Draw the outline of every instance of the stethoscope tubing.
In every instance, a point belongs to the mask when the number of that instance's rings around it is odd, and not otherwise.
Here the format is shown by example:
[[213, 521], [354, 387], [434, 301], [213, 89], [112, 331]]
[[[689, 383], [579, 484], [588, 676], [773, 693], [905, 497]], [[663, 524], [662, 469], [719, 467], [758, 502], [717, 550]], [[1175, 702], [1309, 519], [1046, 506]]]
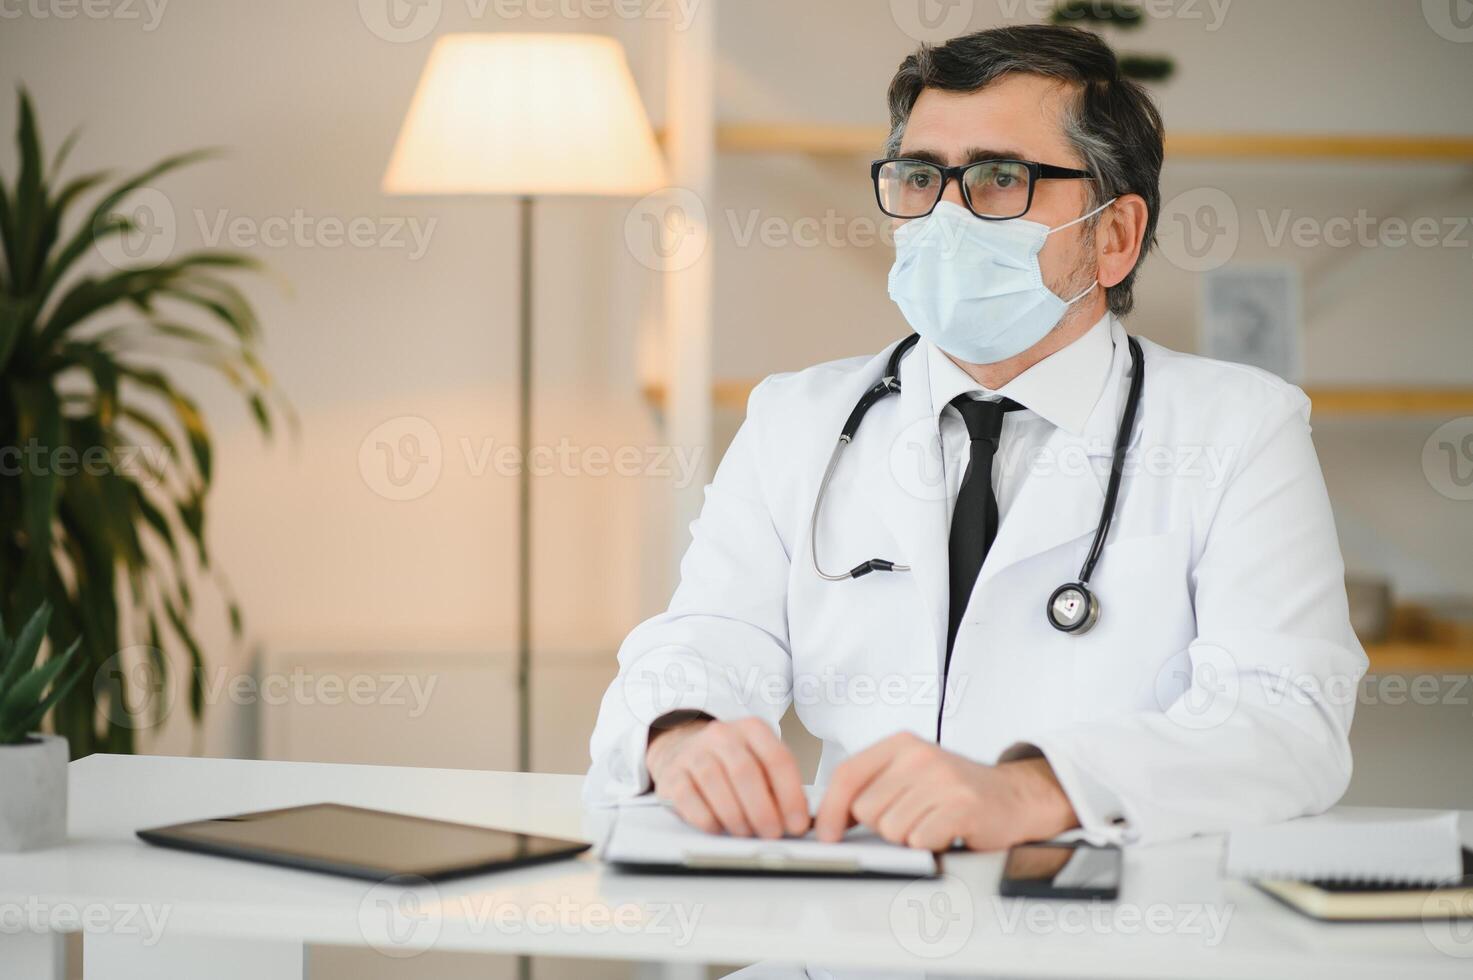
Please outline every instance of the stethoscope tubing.
[[[818, 558], [818, 528], [822, 504], [843, 452], [852, 442], [862, 421], [874, 404], [891, 394], [900, 393], [899, 361], [920, 340], [919, 335], [913, 334], [898, 345], [888, 360], [884, 377], [861, 397], [847, 419], [827, 463], [816, 494], [810, 521], [810, 556], [814, 572], [823, 580], [837, 582], [860, 577], [874, 571], [911, 571], [911, 565], [875, 558], [844, 572], [832, 573], [823, 570]], [[1144, 384], [1144, 355], [1139, 343], [1134, 337], [1127, 337], [1132, 363], [1132, 374], [1126, 402], [1113, 451], [1110, 476], [1101, 513], [1092, 544], [1081, 570], [1077, 584], [1086, 587], [1100, 558], [1115, 512], [1122, 481], [1126, 454], [1137, 417]]]

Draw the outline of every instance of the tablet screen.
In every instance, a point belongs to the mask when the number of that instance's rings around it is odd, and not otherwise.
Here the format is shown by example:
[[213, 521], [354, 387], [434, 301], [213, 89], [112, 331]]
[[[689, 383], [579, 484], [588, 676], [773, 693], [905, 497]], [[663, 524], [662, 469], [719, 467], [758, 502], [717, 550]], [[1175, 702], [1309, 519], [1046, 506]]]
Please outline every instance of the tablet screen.
[[214, 819], [139, 832], [140, 837], [153, 843], [268, 862], [375, 878], [409, 874], [429, 878], [531, 863], [581, 852], [588, 844], [335, 804], [318, 804]]

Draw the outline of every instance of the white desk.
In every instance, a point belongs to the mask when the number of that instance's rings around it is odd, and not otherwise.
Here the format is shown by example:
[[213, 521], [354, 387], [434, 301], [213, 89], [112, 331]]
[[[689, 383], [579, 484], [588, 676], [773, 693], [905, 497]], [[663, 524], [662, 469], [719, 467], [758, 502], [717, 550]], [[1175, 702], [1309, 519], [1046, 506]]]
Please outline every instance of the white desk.
[[96, 756], [72, 764], [70, 842], [63, 849], [0, 857], [0, 978], [52, 977], [62, 968], [58, 932], [83, 931], [88, 977], [301, 977], [304, 945], [370, 945], [389, 956], [411, 956], [427, 948], [491, 953], [599, 957], [680, 965], [777, 959], [882, 969], [1013, 976], [1300, 978], [1468, 977], [1473, 974], [1473, 929], [1455, 930], [1445, 923], [1330, 927], [1300, 918], [1246, 885], [1218, 880], [1219, 840], [1203, 839], [1129, 852], [1121, 901], [1100, 906], [1002, 901], [996, 895], [1000, 855], [951, 855], [939, 882], [841, 881], [628, 876], [605, 870], [592, 857], [434, 886], [393, 887], [152, 848], [133, 838], [136, 828], [243, 811], [321, 801], [334, 801], [575, 838], [593, 831], [578, 806], [579, 777], [265, 762]]

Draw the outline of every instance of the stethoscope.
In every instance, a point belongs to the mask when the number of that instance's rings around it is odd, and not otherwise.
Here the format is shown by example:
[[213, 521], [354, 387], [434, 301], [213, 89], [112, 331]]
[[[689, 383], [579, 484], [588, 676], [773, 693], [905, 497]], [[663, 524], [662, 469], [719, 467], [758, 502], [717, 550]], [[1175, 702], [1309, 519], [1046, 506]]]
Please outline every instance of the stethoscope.
[[[1138, 411], [1144, 380], [1143, 352], [1136, 338], [1128, 337], [1132, 374], [1125, 407], [1115, 441], [1109, 478], [1101, 514], [1091, 547], [1076, 581], [1063, 584], [1051, 594], [1046, 605], [1046, 617], [1051, 626], [1066, 634], [1079, 635], [1089, 631], [1099, 620], [1101, 604], [1089, 587], [1089, 582], [1101, 555], [1115, 511], [1122, 480], [1128, 444]], [[859, 399], [844, 424], [828, 462], [815, 499], [810, 526], [810, 550], [814, 570], [821, 579], [837, 582], [861, 577], [875, 571], [898, 572], [911, 570], [911, 566], [879, 558], [870, 559], [843, 573], [833, 574], [824, 571], [818, 560], [818, 523], [823, 500], [844, 449], [852, 442], [862, 420], [874, 405], [887, 396], [902, 391], [899, 376], [900, 361], [921, 339], [914, 333], [898, 345], [889, 357], [882, 378]]]

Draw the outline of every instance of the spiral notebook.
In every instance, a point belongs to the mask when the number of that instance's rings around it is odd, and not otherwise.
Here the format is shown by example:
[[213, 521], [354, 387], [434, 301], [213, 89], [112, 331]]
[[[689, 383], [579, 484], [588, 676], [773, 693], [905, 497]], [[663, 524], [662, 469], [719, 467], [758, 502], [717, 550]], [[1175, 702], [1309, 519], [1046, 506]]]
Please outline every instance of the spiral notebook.
[[1233, 832], [1228, 839], [1226, 875], [1250, 880], [1262, 890], [1308, 916], [1333, 921], [1359, 921], [1462, 917], [1473, 915], [1473, 868], [1473, 856], [1462, 850], [1457, 813], [1418, 810], [1342, 807], [1323, 815]]

